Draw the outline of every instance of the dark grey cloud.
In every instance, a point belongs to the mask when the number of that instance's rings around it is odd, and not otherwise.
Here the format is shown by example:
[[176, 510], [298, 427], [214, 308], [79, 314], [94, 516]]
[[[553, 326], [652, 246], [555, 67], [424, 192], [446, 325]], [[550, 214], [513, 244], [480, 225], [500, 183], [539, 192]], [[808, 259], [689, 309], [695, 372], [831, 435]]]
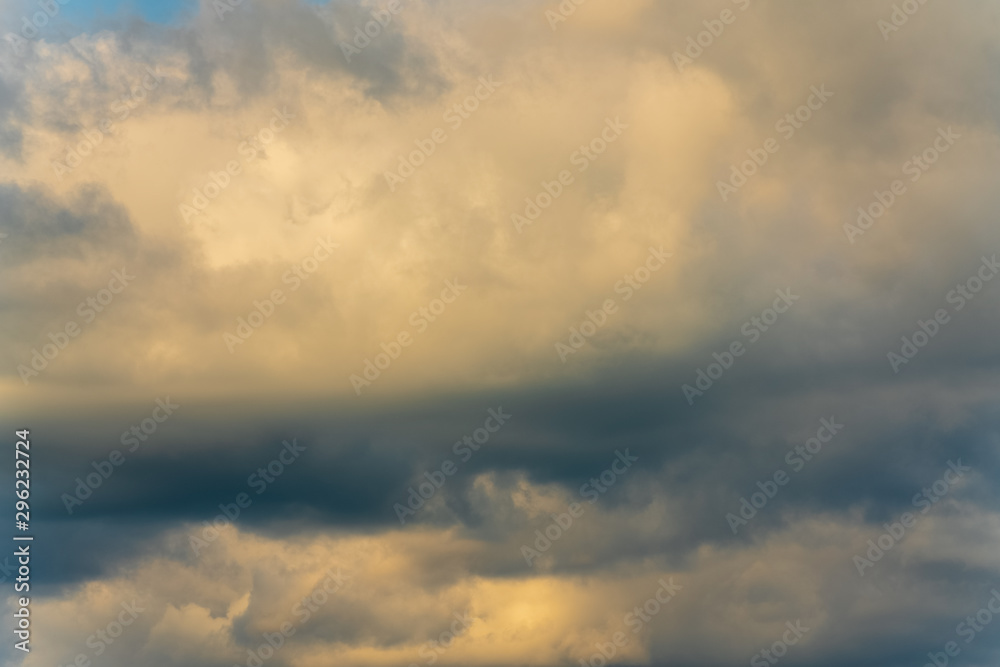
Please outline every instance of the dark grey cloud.
[[[791, 517], [829, 514], [844, 517], [857, 508], [873, 527], [911, 508], [911, 498], [940, 477], [951, 459], [973, 467], [974, 481], [951, 496], [989, 510], [997, 508], [997, 495], [986, 481], [997, 473], [998, 462], [990, 450], [997, 423], [989, 402], [972, 394], [957, 401], [968, 416], [955, 423], [934, 406], [944, 390], [926, 388], [922, 379], [900, 384], [860, 380], [861, 366], [852, 377], [808, 384], [809, 369], [795, 368], [783, 373], [768, 369], [767, 349], [745, 360], [692, 408], [678, 392], [683, 370], [664, 366], [601, 374], [590, 384], [441, 399], [379, 410], [370, 416], [314, 404], [270, 413], [261, 406], [187, 404], [183, 395], [170, 396], [183, 406], [134, 453], [125, 453], [119, 437], [149, 414], [152, 400], [115, 413], [39, 425], [35, 437], [48, 444], [38, 456], [48, 473], [36, 502], [44, 520], [76, 523], [149, 521], [161, 525], [209, 520], [243, 491], [254, 499], [238, 523], [242, 529], [287, 536], [324, 526], [379, 531], [399, 526], [392, 504], [405, 501], [407, 490], [449, 458], [461, 469], [440, 491], [446, 509], [423, 509], [410, 523], [460, 526], [477, 539], [505, 539], [524, 529], [523, 518], [508, 522], [477, 501], [471, 482], [477, 475], [494, 472], [507, 492], [520, 472], [535, 484], [559, 484], [575, 497], [580, 486], [609, 466], [616, 450], [628, 449], [641, 463], [599, 501], [602, 511], [639, 511], [664, 498], [683, 507], [670, 531], [659, 539], [587, 545], [595, 567], [611, 561], [666, 555], [681, 559], [704, 543], [731, 545], [756, 541], [784, 528]], [[793, 479], [737, 538], [732, 535], [724, 517], [779, 469]], [[112, 449], [123, 450], [127, 462], [69, 517], [60, 496], [93, 470], [92, 460], [105, 460]], [[454, 443], [481, 425], [487, 408], [500, 406], [515, 417], [465, 464], [451, 451]], [[282, 441], [295, 437], [308, 451], [259, 496], [246, 479], [278, 454]], [[784, 459], [788, 451], [813, 436], [823, 418], [844, 423], [845, 429], [797, 474]], [[516, 553], [485, 567], [505, 572], [517, 559]]]

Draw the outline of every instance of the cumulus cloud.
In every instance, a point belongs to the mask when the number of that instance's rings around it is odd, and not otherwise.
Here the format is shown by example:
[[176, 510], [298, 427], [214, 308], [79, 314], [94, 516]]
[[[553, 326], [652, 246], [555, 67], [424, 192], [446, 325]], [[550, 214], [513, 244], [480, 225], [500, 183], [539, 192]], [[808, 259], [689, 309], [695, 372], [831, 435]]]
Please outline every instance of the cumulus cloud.
[[[105, 664], [240, 665], [287, 621], [297, 630], [266, 664], [300, 667], [342, 664], [562, 665], [587, 661], [620, 630], [629, 638], [612, 663], [710, 665], [751, 660], [798, 620], [810, 629], [784, 658], [790, 664], [910, 665], [955, 639], [955, 625], [985, 605], [996, 579], [995, 307], [997, 94], [993, 3], [923, 4], [891, 32], [894, 4], [816, 6], [769, 2], [468, 3], [406, 0], [387, 16], [381, 3], [247, 0], [219, 16], [216, 2], [202, 2], [167, 26], [121, 15], [69, 34], [64, 22], [0, 56], [0, 250], [3, 424], [13, 430], [32, 420], [40, 477], [32, 500], [38, 519], [37, 647], [23, 664], [67, 664], [81, 652]], [[861, 577], [853, 560], [908, 510], [919, 523]], [[307, 449], [258, 495], [249, 481], [291, 438]], [[684, 588], [634, 634], [625, 618], [671, 578]], [[189, 541], [243, 492], [254, 501], [197, 554]], [[575, 502], [584, 513], [529, 565], [522, 551]], [[88, 639], [134, 601], [145, 609], [99, 657]], [[738, 531], [727, 518], [780, 471], [790, 478]], [[457, 468], [403, 524], [396, 508], [448, 461]], [[914, 502], [959, 459], [972, 469], [925, 513]], [[800, 469], [788, 461], [830, 418], [845, 427]], [[129, 452], [126, 441], [161, 399], [181, 407]], [[458, 445], [482, 428], [489, 408], [513, 415], [466, 459]], [[350, 577], [306, 618], [295, 610], [333, 570]], [[591, 504], [586, 494], [623, 450], [639, 458]], [[984, 635], [961, 650], [969, 665], [995, 663], [997, 646]], [[117, 449], [126, 459], [83, 499], [78, 489]]]

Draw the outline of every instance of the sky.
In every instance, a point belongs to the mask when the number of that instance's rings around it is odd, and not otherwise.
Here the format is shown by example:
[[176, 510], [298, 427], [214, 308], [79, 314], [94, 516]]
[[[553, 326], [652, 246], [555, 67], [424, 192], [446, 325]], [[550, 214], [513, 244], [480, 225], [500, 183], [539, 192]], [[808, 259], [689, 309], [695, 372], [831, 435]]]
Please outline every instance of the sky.
[[[0, 665], [202, 667], [625, 666], [992, 667], [1000, 660], [1000, 414], [997, 399], [999, 284], [1000, 6], [987, 0], [838, 2], [629, 0], [456, 2], [450, 0], [117, 2], [0, 0], [0, 419], [5, 434], [31, 429], [31, 653], [17, 650], [8, 625]], [[5, 618], [19, 608], [8, 550], [0, 553]], [[4, 467], [1, 496], [14, 507], [13, 467]]]

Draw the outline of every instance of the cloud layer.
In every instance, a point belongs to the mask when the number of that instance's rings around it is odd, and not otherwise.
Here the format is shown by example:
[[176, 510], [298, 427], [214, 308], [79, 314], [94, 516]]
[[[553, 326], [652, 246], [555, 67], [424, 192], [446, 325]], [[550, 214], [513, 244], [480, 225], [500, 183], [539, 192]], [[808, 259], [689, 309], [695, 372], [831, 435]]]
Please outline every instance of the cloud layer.
[[[266, 665], [598, 665], [601, 647], [614, 646], [613, 665], [760, 664], [796, 621], [809, 630], [780, 656], [784, 664], [914, 666], [955, 640], [966, 666], [995, 664], [999, 650], [987, 623], [968, 642], [961, 622], [985, 606], [998, 583], [996, 474], [997, 266], [998, 10], [992, 2], [804, 5], [754, 0], [682, 2], [312, 3], [246, 0], [236, 6], [207, 1], [167, 26], [121, 15], [83, 33], [56, 21], [0, 57], [0, 286], [4, 427], [31, 427], [37, 451], [36, 649], [19, 665], [69, 664], [80, 654], [104, 665], [238, 665], [259, 656]], [[112, 643], [99, 638], [131, 603], [143, 609]], [[295, 629], [266, 660], [258, 649], [286, 623]], [[18, 26], [25, 7], [8, 5], [4, 26]], [[665, 582], [681, 586], [667, 604], [656, 599]], [[305, 448], [293, 461], [281, 458], [287, 440]], [[333, 593], [322, 587], [332, 571], [346, 576]]]

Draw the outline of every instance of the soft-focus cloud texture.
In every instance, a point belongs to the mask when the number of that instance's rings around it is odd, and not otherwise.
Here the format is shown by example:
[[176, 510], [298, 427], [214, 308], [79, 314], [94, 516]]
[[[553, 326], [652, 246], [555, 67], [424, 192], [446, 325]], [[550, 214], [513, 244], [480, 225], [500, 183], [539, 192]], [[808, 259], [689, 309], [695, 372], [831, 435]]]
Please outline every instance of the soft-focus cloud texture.
[[[747, 663], [798, 619], [811, 630], [782, 660], [789, 665], [916, 666], [954, 639], [967, 667], [994, 665], [1000, 655], [992, 626], [967, 645], [955, 626], [985, 605], [998, 582], [997, 285], [989, 283], [959, 310], [947, 296], [1000, 250], [998, 8], [991, 1], [928, 2], [885, 40], [877, 22], [891, 19], [893, 3], [698, 2], [590, 0], [550, 28], [558, 3], [406, 0], [385, 30], [348, 61], [341, 48], [379, 3], [247, 0], [220, 19], [211, 1], [160, 25], [121, 13], [80, 28], [70, 16], [42, 28], [23, 56], [0, 50], [0, 286], [4, 427], [31, 427], [36, 449], [35, 648], [23, 665], [64, 665], [81, 652], [104, 665], [240, 665], [333, 568], [351, 577], [266, 664], [297, 667], [427, 665], [426, 649], [463, 613], [472, 619], [437, 665], [578, 665], [621, 629], [630, 637], [614, 664], [709, 666]], [[737, 535], [725, 519], [831, 417], [846, 425]], [[498, 408], [513, 415], [404, 526], [393, 509], [418, 485]], [[64, 497], [166, 397], [182, 406], [70, 515]], [[293, 437], [307, 450], [199, 555], [189, 543]], [[861, 578], [852, 560], [907, 510], [920, 515], [916, 526]], [[894, 372], [886, 358], [941, 307], [952, 317], [917, 356]], [[575, 501], [586, 511], [531, 567], [520, 550]], [[134, 598], [147, 610], [98, 658], [86, 639]], [[747, 349], [691, 406], [681, 390], [736, 340]], [[671, 578], [684, 588], [635, 635], [622, 619]], [[717, 185], [771, 137], [781, 147], [725, 202]], [[959, 459], [972, 470], [924, 515], [911, 501]], [[675, 55], [725, 9], [735, 18], [689, 67], [677, 68]], [[555, 348], [610, 298], [618, 310], [564, 362]], [[626, 449], [640, 459], [592, 505], [580, 491]], [[907, 189], [862, 236], [844, 230], [898, 178]], [[276, 289], [285, 298], [254, 334], [237, 345], [225, 337]], [[565, 169], [574, 180], [529, 226], [512, 221]], [[385, 176], [439, 128], [446, 138], [402, 184]], [[20, 370], [72, 320], [82, 330], [35, 376]], [[368, 387], [351, 383], [403, 331], [413, 340]], [[821, 87], [833, 94], [790, 138], [775, 126]], [[755, 340], [744, 327], [773, 303], [778, 289], [800, 298]], [[122, 270], [136, 277], [90, 322], [80, 309]], [[905, 165], [933, 145], [941, 130], [959, 136], [916, 181]], [[624, 287], [654, 249], [671, 255], [638, 290]], [[432, 321], [424, 313], [449, 283], [468, 287]], [[114, 127], [71, 169], [66, 157], [107, 121]], [[611, 123], [622, 133], [591, 161], [579, 156]], [[14, 30], [31, 6], [2, 2], [3, 30]], [[309, 272], [317, 247], [337, 246]], [[184, 209], [212, 191], [205, 211]], [[485, 79], [499, 84], [475, 101]]]

